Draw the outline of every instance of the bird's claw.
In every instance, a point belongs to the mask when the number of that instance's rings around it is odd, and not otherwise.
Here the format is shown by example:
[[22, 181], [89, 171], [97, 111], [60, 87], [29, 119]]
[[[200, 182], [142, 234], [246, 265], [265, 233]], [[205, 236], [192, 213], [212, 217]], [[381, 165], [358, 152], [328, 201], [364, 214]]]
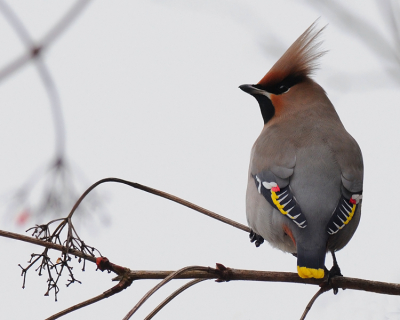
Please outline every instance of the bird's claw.
[[251, 231], [249, 235], [251, 243], [255, 242], [255, 246], [258, 247], [264, 242], [264, 238], [261, 236], [257, 234], [252, 230]]
[[330, 270], [329, 269], [328, 276], [328, 285], [329, 283], [332, 287], [334, 295], [336, 295], [338, 292], [338, 288], [334, 286], [331, 284], [331, 280], [335, 277], [343, 277], [343, 276], [339, 267], [337, 264], [334, 264]]

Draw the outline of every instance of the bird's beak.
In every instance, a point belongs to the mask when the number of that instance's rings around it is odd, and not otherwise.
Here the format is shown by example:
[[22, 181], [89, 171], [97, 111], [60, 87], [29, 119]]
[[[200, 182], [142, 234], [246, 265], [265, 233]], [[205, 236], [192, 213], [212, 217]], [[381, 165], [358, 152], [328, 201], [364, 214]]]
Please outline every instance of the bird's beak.
[[255, 94], [257, 89], [255, 88], [251, 85], [247, 84], [242, 84], [244, 85], [240, 85], [239, 88], [243, 91], [249, 94], [253, 95]]
[[245, 84], [238, 87], [240, 88], [240, 89], [249, 94], [253, 96], [257, 94], [258, 95], [263, 95], [269, 98], [269, 99], [271, 98], [271, 94], [269, 92], [259, 89], [255, 87], [254, 86], [254, 85]]

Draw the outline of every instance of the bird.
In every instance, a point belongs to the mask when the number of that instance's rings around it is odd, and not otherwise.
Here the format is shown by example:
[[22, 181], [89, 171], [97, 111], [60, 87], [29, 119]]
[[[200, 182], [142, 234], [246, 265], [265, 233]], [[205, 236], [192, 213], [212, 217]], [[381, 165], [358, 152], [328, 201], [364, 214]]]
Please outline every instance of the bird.
[[[345, 129], [334, 107], [323, 88], [312, 79], [314, 72], [319, 66], [319, 58], [327, 52], [321, 49], [320, 35], [325, 28], [317, 28], [317, 20], [295, 41], [257, 84], [247, 84], [239, 86], [240, 89], [254, 97], [259, 105], [264, 124], [261, 132], [251, 150], [246, 197], [246, 215], [248, 224], [251, 230], [250, 239], [257, 247], [266, 240], [274, 247], [297, 257], [297, 273], [302, 278], [313, 278], [320, 279], [326, 276], [342, 276], [334, 253], [346, 246], [355, 232], [360, 222], [363, 185], [363, 159], [360, 147], [356, 141]], [[330, 271], [324, 266], [327, 252], [332, 252], [333, 266]]]

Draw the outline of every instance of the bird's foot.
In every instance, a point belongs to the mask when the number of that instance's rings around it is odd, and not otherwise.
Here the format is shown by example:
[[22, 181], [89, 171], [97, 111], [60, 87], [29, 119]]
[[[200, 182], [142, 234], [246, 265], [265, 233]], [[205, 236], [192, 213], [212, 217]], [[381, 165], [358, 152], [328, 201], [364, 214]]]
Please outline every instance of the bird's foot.
[[328, 283], [332, 285], [334, 295], [335, 293], [335, 296], [338, 292], [338, 288], [334, 286], [331, 284], [331, 280], [336, 277], [342, 277], [341, 271], [338, 265], [334, 266], [329, 270], [328, 275]]
[[258, 247], [264, 242], [264, 238], [261, 236], [257, 234], [252, 230], [251, 231], [249, 235], [251, 243], [255, 242], [255, 246]]
[[[332, 267], [328, 272], [328, 284], [331, 284], [331, 280], [335, 277], [343, 277], [343, 275], [341, 273], [340, 267], [338, 266], [335, 254], [332, 251], [333, 262], [334, 262]], [[335, 295], [338, 293], [338, 288], [332, 285], [333, 291]]]
[[337, 276], [344, 276], [341, 273], [341, 271], [338, 265], [335, 265], [329, 270], [328, 275], [328, 279], [330, 279]]

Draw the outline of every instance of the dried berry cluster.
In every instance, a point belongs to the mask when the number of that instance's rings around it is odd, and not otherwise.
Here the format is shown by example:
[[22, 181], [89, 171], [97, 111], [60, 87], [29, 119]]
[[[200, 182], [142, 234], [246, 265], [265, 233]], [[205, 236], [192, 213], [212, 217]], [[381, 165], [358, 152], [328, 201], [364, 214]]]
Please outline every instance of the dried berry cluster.
[[[76, 279], [73, 273], [73, 268], [71, 264], [72, 260], [71, 256], [74, 256], [74, 252], [78, 251], [89, 256], [95, 257], [95, 251], [101, 256], [100, 252], [93, 247], [86, 245], [77, 233], [72, 223], [71, 219], [68, 217], [66, 218], [53, 220], [46, 224], [38, 225], [27, 230], [28, 231], [33, 231], [32, 236], [44, 241], [64, 246], [67, 249], [54, 262], [48, 254], [50, 248], [45, 248], [43, 252], [40, 254], [33, 253], [25, 268], [19, 264], [22, 270], [23, 282], [23, 288], [25, 287], [26, 277], [28, 270], [35, 265], [39, 266], [35, 269], [40, 277], [43, 273], [47, 275], [47, 290], [44, 296], [48, 296], [51, 291], [54, 290], [55, 299], [57, 302], [57, 295], [59, 291], [59, 281], [62, 274], [66, 272], [68, 274], [67, 287], [75, 282], [82, 283]], [[52, 233], [50, 230], [50, 225], [60, 221], [60, 223]], [[82, 271], [85, 271], [85, 259], [83, 259], [83, 264]], [[76, 257], [79, 263], [82, 261], [82, 257]], [[65, 235], [66, 233], [66, 239], [62, 240]]]

